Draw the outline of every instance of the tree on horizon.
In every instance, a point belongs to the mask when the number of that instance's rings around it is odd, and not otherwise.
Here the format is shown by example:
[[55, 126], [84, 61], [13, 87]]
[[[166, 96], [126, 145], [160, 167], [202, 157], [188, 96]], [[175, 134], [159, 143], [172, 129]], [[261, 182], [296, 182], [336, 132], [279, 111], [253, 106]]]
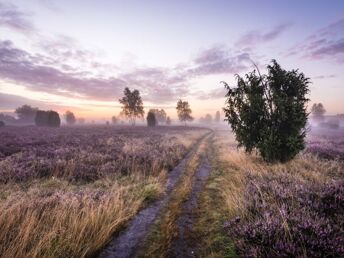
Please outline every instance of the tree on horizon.
[[144, 115], [143, 102], [139, 91], [135, 89], [135, 90], [131, 91], [127, 86], [124, 90], [124, 95], [119, 101], [123, 106], [122, 108], [121, 115], [125, 116], [133, 126], [134, 124], [135, 126], [136, 118], [143, 118]]
[[185, 127], [187, 121], [193, 121], [194, 118], [191, 115], [192, 111], [188, 102], [187, 101], [183, 101], [180, 99], [177, 103], [177, 108], [176, 106], [178, 117], [180, 121], [185, 123]]

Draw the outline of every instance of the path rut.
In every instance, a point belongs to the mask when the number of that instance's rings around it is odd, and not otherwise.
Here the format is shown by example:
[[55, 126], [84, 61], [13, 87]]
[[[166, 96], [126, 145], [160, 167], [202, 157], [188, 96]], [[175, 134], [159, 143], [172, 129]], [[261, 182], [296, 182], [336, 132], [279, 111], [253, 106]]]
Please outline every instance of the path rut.
[[182, 212], [176, 222], [178, 230], [178, 235], [172, 242], [167, 257], [181, 257], [186, 258], [191, 257], [195, 257], [195, 253], [197, 246], [197, 239], [194, 239], [192, 232], [193, 223], [197, 215], [193, 212], [197, 208], [199, 196], [203, 189], [209, 176], [211, 169], [209, 163], [208, 158], [205, 153], [202, 157], [202, 161], [200, 166], [195, 174], [191, 192], [189, 199], [183, 204]]
[[189, 160], [200, 144], [209, 134], [209, 133], [200, 139], [182, 161], [170, 172], [169, 172], [164, 195], [158, 200], [154, 202], [139, 212], [129, 223], [125, 230], [124, 230], [110, 242], [100, 254], [99, 257], [104, 258], [121, 258], [132, 257], [142, 244], [150, 229], [160, 213], [162, 209], [169, 201], [172, 191], [177, 183]]

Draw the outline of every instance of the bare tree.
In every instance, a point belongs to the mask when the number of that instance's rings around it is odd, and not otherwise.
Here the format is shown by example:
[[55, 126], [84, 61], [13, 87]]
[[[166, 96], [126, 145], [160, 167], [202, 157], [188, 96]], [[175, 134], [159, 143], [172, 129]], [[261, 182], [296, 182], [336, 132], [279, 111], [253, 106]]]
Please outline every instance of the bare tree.
[[136, 118], [143, 118], [144, 115], [143, 104], [140, 94], [141, 93], [137, 90], [130, 91], [130, 89], [126, 87], [124, 91], [124, 97], [118, 100], [123, 105], [121, 115], [126, 116], [124, 117], [128, 118], [132, 125], [135, 125]]
[[180, 99], [177, 103], [177, 108], [176, 106], [178, 117], [180, 121], [185, 123], [185, 127], [187, 121], [193, 121], [194, 118], [191, 115], [192, 111], [188, 102], [187, 101], [183, 101]]

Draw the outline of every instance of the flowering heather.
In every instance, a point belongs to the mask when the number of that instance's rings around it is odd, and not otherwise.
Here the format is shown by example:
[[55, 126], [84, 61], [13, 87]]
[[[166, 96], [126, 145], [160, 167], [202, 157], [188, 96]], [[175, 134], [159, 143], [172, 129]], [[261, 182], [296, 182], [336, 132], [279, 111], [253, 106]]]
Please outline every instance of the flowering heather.
[[93, 181], [105, 176], [116, 174], [128, 174], [138, 172], [145, 174], [159, 172], [163, 169], [171, 169], [176, 163], [186, 152], [186, 147], [172, 135], [177, 133], [186, 136], [193, 128], [160, 127], [153, 130], [137, 127], [78, 127], [74, 128], [66, 127], [57, 129], [51, 128], [25, 127], [9, 127], [0, 129], [0, 182], [5, 183], [11, 181], [23, 181], [36, 178], [56, 177], [66, 179], [70, 181]]
[[344, 181], [340, 180], [329, 182], [325, 184], [307, 182], [299, 180], [287, 174], [281, 175], [268, 174], [261, 176], [255, 176], [247, 174], [248, 183], [244, 197], [247, 214], [242, 218], [238, 217], [228, 222], [226, 226], [229, 235], [235, 239], [240, 253], [247, 257], [344, 257]]

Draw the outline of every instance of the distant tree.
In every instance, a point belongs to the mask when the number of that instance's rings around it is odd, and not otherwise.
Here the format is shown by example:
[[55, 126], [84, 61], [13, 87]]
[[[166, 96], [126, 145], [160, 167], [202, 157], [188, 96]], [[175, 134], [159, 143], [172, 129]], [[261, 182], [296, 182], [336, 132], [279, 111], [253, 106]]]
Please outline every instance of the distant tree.
[[190, 107], [188, 102], [187, 101], [183, 101], [180, 99], [177, 103], [177, 108], [176, 106], [178, 117], [180, 121], [185, 123], [185, 126], [187, 121], [193, 121], [193, 117], [191, 115], [192, 111]]
[[215, 115], [215, 121], [216, 123], [220, 122], [220, 113], [218, 110]]
[[36, 112], [35, 123], [38, 126], [59, 127], [60, 127], [61, 121], [58, 113], [54, 111], [43, 111], [39, 110]]
[[83, 118], [78, 118], [77, 121], [79, 124], [85, 124], [85, 119]]
[[150, 109], [150, 111], [154, 113], [157, 121], [158, 123], [159, 124], [166, 123], [167, 115], [164, 109]]
[[157, 122], [155, 114], [153, 111], [149, 111], [147, 115], [147, 124], [149, 127], [153, 127], [156, 126]]
[[118, 123], [118, 120], [116, 116], [112, 116], [111, 121], [112, 121], [112, 125], [113, 123], [114, 125]]
[[129, 88], [125, 88], [124, 93], [124, 97], [118, 100], [123, 105], [121, 115], [126, 116], [124, 117], [128, 118], [132, 125], [135, 125], [136, 118], [142, 118], [144, 115], [143, 104], [139, 91], [137, 90], [130, 91]]
[[324, 115], [326, 111], [322, 103], [314, 103], [311, 109], [312, 116], [317, 120], [322, 120], [324, 119]]
[[206, 114], [205, 119], [204, 117], [204, 122], [207, 123], [212, 123], [212, 116], [210, 114]]
[[230, 88], [227, 83], [224, 83], [227, 90], [226, 98], [226, 106], [224, 110], [226, 118], [230, 125], [240, 146], [243, 146], [248, 153], [256, 148], [265, 160], [270, 162], [279, 161], [284, 162], [291, 159], [304, 148], [306, 132], [305, 128], [308, 115], [306, 109], [309, 79], [297, 70], [287, 71], [281, 68], [277, 62], [273, 60], [271, 65], [267, 65], [268, 75], [261, 75], [258, 69], [258, 74], [254, 71], [248, 74], [243, 78], [237, 75], [237, 88]]
[[69, 111], [66, 111], [64, 115], [65, 120], [68, 125], [74, 125], [76, 121], [76, 118], [73, 112]]
[[0, 121], [2, 121], [6, 124], [12, 125], [17, 123], [17, 119], [16, 119], [12, 116], [1, 113], [0, 114]]
[[109, 120], [108, 122], [107, 120], [105, 124], [107, 125], [105, 126], [107, 126], [111, 125], [110, 124]]
[[166, 120], [166, 124], [169, 125], [171, 125], [171, 120], [169, 116], [168, 116]]
[[6, 124], [2, 121], [0, 121], [0, 127], [4, 127], [5, 125]]
[[24, 105], [20, 107], [18, 107], [15, 111], [16, 115], [17, 114], [19, 122], [18, 120], [18, 122], [23, 123], [33, 124], [35, 119], [36, 113], [38, 110], [38, 108], [34, 108], [28, 105]]

